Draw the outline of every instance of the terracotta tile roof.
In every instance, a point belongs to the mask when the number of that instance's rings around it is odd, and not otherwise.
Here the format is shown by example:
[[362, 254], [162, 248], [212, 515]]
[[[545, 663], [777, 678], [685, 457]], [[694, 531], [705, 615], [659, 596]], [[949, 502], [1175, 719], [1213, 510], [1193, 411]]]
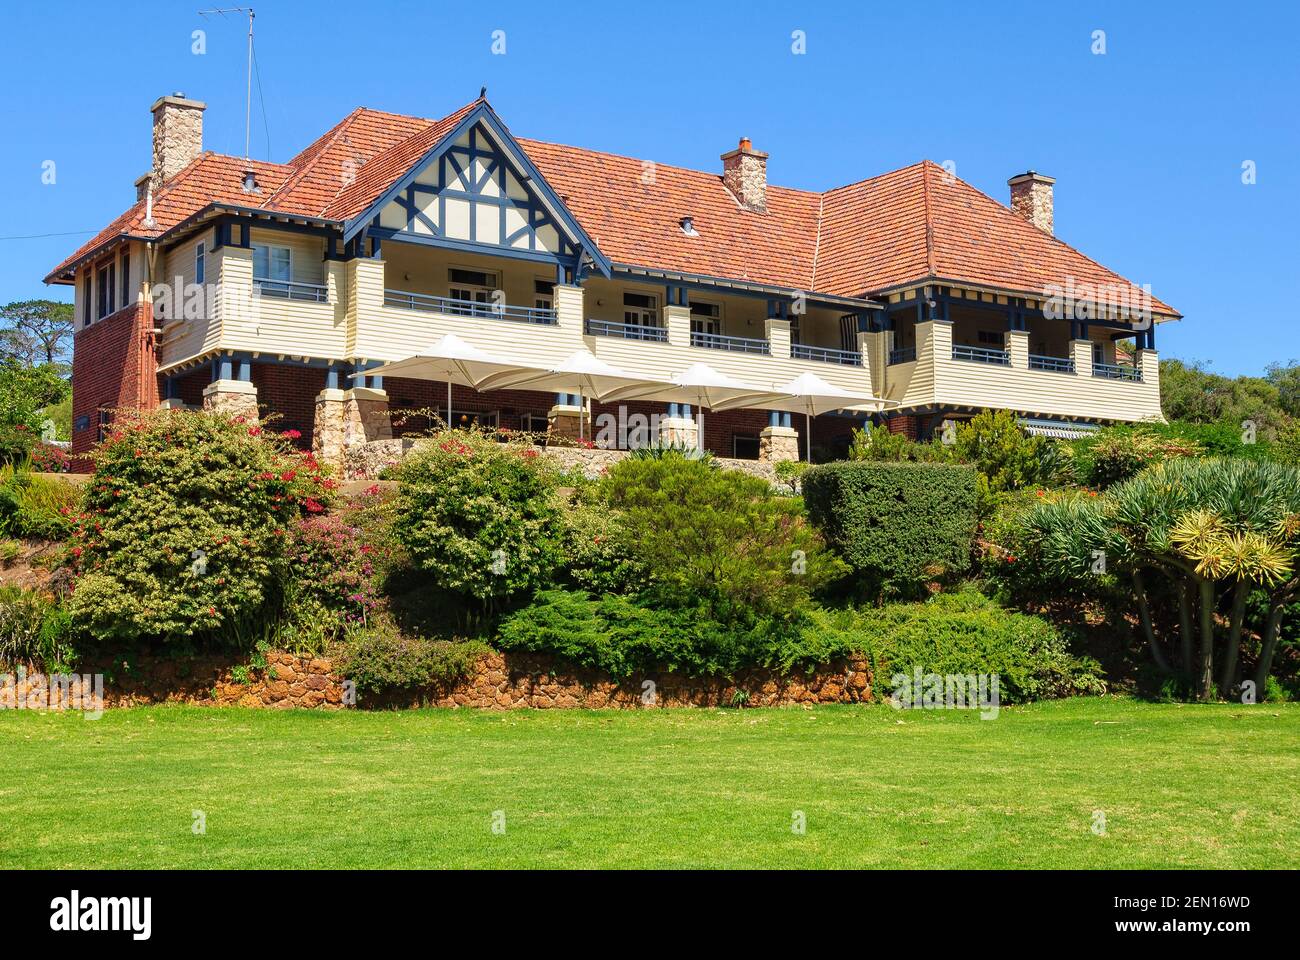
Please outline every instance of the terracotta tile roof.
[[[518, 142], [600, 249], [612, 262], [643, 268], [718, 277], [847, 297], [869, 297], [891, 288], [935, 278], [1041, 296], [1046, 285], [1065, 283], [1124, 286], [1130, 283], [928, 160], [820, 194], [768, 184], [766, 213], [742, 209], [724, 185], [720, 175], [524, 138]], [[91, 250], [120, 235], [158, 236], [215, 200], [335, 221], [357, 217], [482, 101], [476, 100], [438, 121], [358, 108], [286, 165], [253, 163], [262, 189], [261, 203], [252, 203], [240, 184], [244, 160], [208, 153], [183, 170], [154, 197], [155, 230], [142, 229], [143, 202], [136, 204], [56, 268], [47, 283]], [[686, 236], [679, 223], [690, 216], [698, 236]], [[1156, 312], [1177, 314], [1168, 304], [1152, 299]]]

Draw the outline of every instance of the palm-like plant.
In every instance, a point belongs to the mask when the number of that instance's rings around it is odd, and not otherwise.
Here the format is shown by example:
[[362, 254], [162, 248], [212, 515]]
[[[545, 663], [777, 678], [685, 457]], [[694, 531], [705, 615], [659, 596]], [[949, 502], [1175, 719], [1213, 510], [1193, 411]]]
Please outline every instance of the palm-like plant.
[[[1146, 574], [1153, 572], [1168, 578], [1178, 596], [1182, 668], [1196, 680], [1202, 698], [1211, 696], [1214, 658], [1214, 616], [1219, 589], [1232, 591], [1228, 641], [1219, 684], [1226, 691], [1235, 682], [1247, 600], [1251, 589], [1267, 589], [1272, 602], [1255, 683], [1262, 689], [1276, 644], [1285, 604], [1300, 592], [1300, 469], [1270, 462], [1229, 459], [1180, 459], [1154, 465], [1095, 500], [1079, 499], [1039, 505], [1025, 521], [1039, 561], [1058, 575], [1077, 578], [1095, 570], [1094, 557], [1103, 550], [1109, 571], [1130, 575], [1144, 633], [1158, 667], [1170, 670], [1170, 659], [1155, 637], [1146, 587]], [[1193, 607], [1198, 609], [1199, 630], [1193, 630]], [[1194, 659], [1194, 648], [1199, 638], [1199, 658]]]

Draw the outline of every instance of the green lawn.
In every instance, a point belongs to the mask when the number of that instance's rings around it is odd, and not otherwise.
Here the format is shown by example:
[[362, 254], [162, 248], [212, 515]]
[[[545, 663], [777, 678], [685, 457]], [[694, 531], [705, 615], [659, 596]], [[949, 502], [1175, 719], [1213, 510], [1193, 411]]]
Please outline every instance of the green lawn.
[[[992, 722], [964, 712], [898, 712], [882, 706], [772, 710], [329, 713], [163, 708], [110, 711], [100, 720], [7, 711], [0, 714], [0, 867], [573, 867], [589, 866], [958, 867], [1300, 867], [1300, 706], [1183, 706], [1095, 698], [1004, 709]], [[206, 835], [190, 829], [195, 809], [206, 813]], [[1105, 836], [1091, 831], [1094, 810], [1106, 813]], [[491, 830], [493, 811], [504, 811], [505, 833]], [[791, 831], [795, 810], [806, 816], [806, 833]]]

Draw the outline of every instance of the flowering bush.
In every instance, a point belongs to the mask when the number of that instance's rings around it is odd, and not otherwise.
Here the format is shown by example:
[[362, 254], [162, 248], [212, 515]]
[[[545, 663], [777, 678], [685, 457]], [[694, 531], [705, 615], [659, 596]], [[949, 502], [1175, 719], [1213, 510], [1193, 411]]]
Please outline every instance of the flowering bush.
[[368, 542], [352, 516], [311, 515], [295, 522], [290, 531], [288, 550], [289, 570], [283, 601], [284, 616], [278, 645], [304, 652], [316, 652], [353, 629], [367, 627], [382, 602], [378, 590], [379, 571], [387, 549]]
[[70, 552], [79, 575], [70, 604], [75, 624], [99, 639], [130, 639], [231, 636], [263, 613], [289, 569], [286, 543], [300, 516], [324, 510], [336, 485], [310, 455], [291, 454], [283, 440], [242, 419], [183, 411], [165, 411], [123, 419], [94, 455], [95, 471], [86, 489], [84, 513], [78, 515]]
[[530, 447], [502, 443], [467, 431], [440, 434], [393, 471], [401, 486], [393, 509], [393, 532], [418, 568], [429, 574], [434, 586], [486, 606], [515, 595], [531, 592], [548, 582], [559, 558], [564, 529], [554, 492], [556, 484], [553, 468]]

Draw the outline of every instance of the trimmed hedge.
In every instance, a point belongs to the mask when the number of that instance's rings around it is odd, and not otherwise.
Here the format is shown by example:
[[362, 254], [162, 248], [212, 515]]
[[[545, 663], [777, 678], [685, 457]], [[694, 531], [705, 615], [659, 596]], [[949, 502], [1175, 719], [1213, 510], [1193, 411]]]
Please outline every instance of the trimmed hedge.
[[816, 466], [803, 477], [803, 493], [809, 516], [833, 546], [874, 593], [909, 593], [928, 578], [963, 573], [969, 566], [977, 518], [976, 471], [968, 465], [849, 461]]

